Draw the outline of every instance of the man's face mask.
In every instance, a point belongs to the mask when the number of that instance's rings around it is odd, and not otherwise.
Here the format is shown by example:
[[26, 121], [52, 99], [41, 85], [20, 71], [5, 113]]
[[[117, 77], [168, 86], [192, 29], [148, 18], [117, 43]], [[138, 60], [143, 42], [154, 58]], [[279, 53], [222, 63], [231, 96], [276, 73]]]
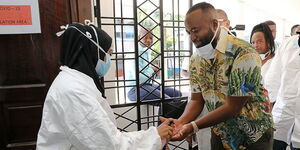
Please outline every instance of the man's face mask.
[[[77, 28], [73, 26], [69, 26], [69, 28], [73, 28], [80, 32], [82, 34], [89, 39], [92, 43], [96, 45], [98, 49], [97, 48], [98, 52], [98, 59], [95, 69], [97, 73], [99, 76], [100, 77], [104, 77], [104, 76], [108, 71], [111, 65], [111, 62], [110, 55], [104, 51], [102, 47], [97, 43], [99, 43], [97, 33], [95, 28], [91, 26], [90, 26], [93, 30], [95, 34], [97, 42], [96, 44], [96, 42], [92, 40], [92, 37], [90, 33], [89, 32], [85, 32], [87, 33], [85, 34]], [[104, 61], [100, 59], [100, 50], [104, 53], [106, 54], [106, 62], [104, 62]]]
[[212, 43], [215, 38], [217, 33], [219, 29], [219, 22], [218, 25], [217, 29], [214, 34], [213, 38], [211, 39], [209, 43], [201, 47], [197, 48], [196, 47], [196, 52], [202, 57], [206, 59], [213, 59], [215, 57], [214, 54], [214, 49]]

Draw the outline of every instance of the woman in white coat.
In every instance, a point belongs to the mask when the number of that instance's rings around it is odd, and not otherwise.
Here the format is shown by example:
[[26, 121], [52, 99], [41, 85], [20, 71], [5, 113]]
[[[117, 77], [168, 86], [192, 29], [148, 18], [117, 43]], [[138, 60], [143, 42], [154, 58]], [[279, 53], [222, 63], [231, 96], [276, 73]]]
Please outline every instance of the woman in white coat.
[[[300, 71], [298, 71], [298, 72], [296, 80], [298, 81], [298, 86], [297, 84], [298, 91], [296, 103], [295, 116], [295, 121], [293, 130], [291, 138], [291, 150], [300, 150], [300, 110], [299, 112], [300, 106], [300, 75]], [[295, 51], [298, 51], [299, 58], [300, 56], [300, 35], [298, 35], [298, 46], [299, 46], [297, 50]], [[294, 37], [294, 42], [296, 41], [295, 38], [297, 37]], [[298, 67], [300, 67], [299, 65]]]
[[280, 150], [285, 149], [291, 142], [291, 133], [293, 132], [299, 136], [299, 124], [295, 123], [295, 119], [299, 113], [300, 108], [297, 108], [297, 104], [300, 100], [297, 95], [300, 81], [297, 77], [300, 73], [300, 49], [298, 43], [298, 36], [292, 36], [284, 42], [278, 50], [272, 62], [268, 72], [265, 79], [266, 85], [267, 90], [268, 88], [270, 100], [271, 99], [277, 100], [272, 111], [273, 118], [276, 131], [274, 133], [274, 141], [273, 150]]
[[147, 130], [143, 131], [129, 132], [126, 133], [118, 131], [112, 110], [103, 96], [103, 89], [98, 77], [103, 77], [110, 67], [110, 55], [106, 52], [110, 50], [112, 41], [111, 37], [102, 30], [93, 26], [83, 25], [78, 23], [74, 23], [67, 26], [63, 35], [61, 47], [61, 63], [60, 72], [53, 82], [47, 94], [43, 110], [43, 114], [41, 126], [38, 134], [37, 145], [37, 150], [124, 150], [131, 149], [154, 150], [162, 148], [162, 140], [167, 140], [171, 138], [173, 128], [168, 124], [172, 122], [170, 118], [158, 127], [151, 127]]

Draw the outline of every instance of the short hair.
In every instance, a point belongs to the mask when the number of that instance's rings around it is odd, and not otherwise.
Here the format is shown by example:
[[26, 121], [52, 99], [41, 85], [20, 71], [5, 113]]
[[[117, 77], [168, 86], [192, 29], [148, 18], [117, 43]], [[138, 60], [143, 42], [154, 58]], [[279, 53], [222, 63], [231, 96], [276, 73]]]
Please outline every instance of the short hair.
[[274, 54], [275, 50], [275, 43], [273, 38], [272, 33], [269, 27], [268, 28], [268, 24], [264, 23], [261, 23], [253, 27], [250, 38], [250, 44], [252, 39], [253, 34], [257, 32], [261, 32], [263, 33], [268, 46], [270, 47], [267, 47], [271, 50], [271, 54]]
[[292, 26], [291, 31], [291, 36], [292, 34], [294, 29], [298, 27], [299, 25], [300, 27], [300, 24], [295, 24], [297, 25]]
[[141, 37], [143, 37], [146, 36], [149, 32], [152, 36], [153, 34], [153, 32], [152, 32], [150, 27], [146, 26], [144, 27], [140, 27], [138, 32], [138, 36]]
[[268, 25], [276, 25], [276, 23], [275, 22], [271, 20], [266, 20], [268, 21], [262, 22]]
[[200, 2], [202, 3], [198, 3], [194, 5], [190, 8], [186, 14], [189, 14], [194, 11], [200, 9], [204, 11], [205, 12], [209, 11], [210, 10], [215, 10], [214, 6], [209, 3], [205, 2]]
[[[222, 16], [224, 16], [227, 21], [228, 19], [227, 15], [225, 11], [221, 9], [216, 9], [217, 14], [222, 14]], [[219, 17], [218, 19], [220, 19]]]
[[146, 26], [144, 27], [140, 27], [139, 30], [139, 34], [141, 34], [141, 32], [152, 33], [151, 28]]

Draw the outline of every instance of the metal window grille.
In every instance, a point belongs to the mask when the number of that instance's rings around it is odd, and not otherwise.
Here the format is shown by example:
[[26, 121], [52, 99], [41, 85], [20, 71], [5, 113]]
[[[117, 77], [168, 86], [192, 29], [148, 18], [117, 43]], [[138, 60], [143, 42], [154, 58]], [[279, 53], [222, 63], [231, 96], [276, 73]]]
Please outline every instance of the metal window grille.
[[[164, 116], [168, 113], [173, 113], [164, 108], [164, 104], [176, 101], [186, 101], [188, 98], [188, 94], [184, 94], [189, 92], [189, 77], [183, 77], [182, 70], [182, 63], [189, 60], [192, 52], [191, 44], [185, 32], [184, 23], [185, 13], [192, 4], [192, 0], [101, 0], [94, 0], [95, 9], [94, 14], [98, 26], [110, 34], [113, 38], [114, 52], [112, 56], [112, 66], [110, 71], [105, 78], [105, 83], [106, 95], [109, 102], [114, 110], [119, 129], [122, 131], [134, 131], [148, 128], [151, 126], [157, 126], [159, 121], [158, 116]], [[138, 51], [138, 45], [141, 40], [138, 34], [140, 28], [150, 28], [153, 36], [153, 44], [145, 50], [151, 52], [151, 59], [145, 59]], [[140, 94], [140, 90], [147, 90], [141, 86], [146, 83], [140, 83], [139, 76], [141, 74], [145, 75], [152, 84], [158, 85], [156, 89], [160, 91], [160, 98], [144, 101]], [[183, 93], [182, 96], [174, 97], [165, 97], [165, 87], [171, 87]], [[171, 149], [188, 149], [187, 143], [184, 141], [168, 143]], [[131, 88], [136, 88], [136, 101], [130, 101], [127, 96], [128, 92]], [[153, 75], [148, 75], [143, 72], [146, 67], [157, 68]], [[126, 72], [129, 69], [135, 72], [135, 79], [127, 79]], [[139, 68], [139, 59], [143, 59], [148, 64], [143, 68]], [[133, 66], [126, 65], [130, 62], [134, 61]], [[131, 85], [130, 82], [136, 83]], [[148, 93], [153, 93], [153, 90]]]

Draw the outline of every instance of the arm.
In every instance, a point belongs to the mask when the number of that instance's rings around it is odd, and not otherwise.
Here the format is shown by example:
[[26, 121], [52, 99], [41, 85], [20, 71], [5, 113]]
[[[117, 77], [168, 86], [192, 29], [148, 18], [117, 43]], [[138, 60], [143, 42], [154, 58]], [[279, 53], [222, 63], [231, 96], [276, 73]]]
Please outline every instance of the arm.
[[63, 104], [57, 106], [58, 113], [61, 118], [61, 123], [64, 129], [66, 135], [69, 141], [72, 145], [78, 149], [142, 149], [160, 149], [162, 145], [161, 144], [161, 139], [157, 128], [151, 126], [148, 130], [142, 131], [138, 131], [123, 133], [125, 132], [120, 132], [110, 118], [103, 104], [105, 100], [100, 98], [100, 104], [97, 99], [87, 94], [88, 92], [83, 91], [79, 91], [75, 93], [69, 94], [67, 99], [63, 101]]
[[[246, 104], [248, 97], [240, 97], [232, 96], [228, 96], [227, 95], [225, 104], [210, 112], [201, 118], [195, 121], [196, 124], [199, 129], [201, 129], [209, 127], [220, 123], [234, 116], [239, 113], [245, 104]], [[194, 132], [193, 127], [191, 123], [189, 123], [184, 125], [179, 133], [174, 136], [173, 139], [179, 140], [183, 140], [186, 137]]]
[[205, 103], [201, 93], [192, 93], [191, 98], [191, 99], [188, 103], [186, 107], [184, 112], [178, 120], [179, 121], [183, 124], [185, 124], [191, 121], [196, 119], [196, 118], [202, 111]]
[[184, 136], [179, 135], [179, 134], [184, 126], [184, 124], [186, 124], [196, 119], [201, 112], [202, 112], [204, 105], [204, 100], [201, 93], [192, 93], [191, 99], [187, 105], [184, 112], [179, 119], [174, 121], [175, 125], [174, 136], [172, 137], [172, 141], [177, 141], [182, 140], [188, 135]]
[[219, 107], [213, 111], [204, 116], [195, 122], [197, 125], [199, 129], [200, 129], [212, 126], [224, 121], [234, 116], [239, 113], [247, 101], [248, 97], [240, 97], [228, 96], [227, 95], [225, 104]]
[[[175, 123], [175, 130], [174, 134], [176, 135], [180, 130], [184, 124], [188, 123], [193, 120], [195, 120], [198, 115], [202, 112], [204, 105], [205, 102], [201, 92], [201, 88], [199, 84], [199, 80], [197, 68], [197, 64], [193, 63], [194, 61], [194, 57], [191, 58], [190, 72], [190, 85], [192, 94], [191, 95], [191, 99], [187, 105], [184, 112], [179, 119], [174, 121]], [[172, 137], [172, 140], [181, 140], [181, 139], [175, 136], [176, 137]]]
[[191, 62], [189, 63], [190, 79], [191, 97], [191, 99], [187, 105], [184, 112], [178, 120], [184, 124], [189, 122], [195, 119], [202, 112], [204, 105], [205, 102], [203, 97], [202, 94], [201, 88], [199, 84], [199, 81], [202, 79], [199, 79], [198, 74], [198, 67], [197, 69], [198, 64], [196, 63], [195, 62], [195, 58], [199, 58], [193, 55], [190, 60]]
[[189, 77], [189, 72], [187, 70], [183, 70], [181, 71], [182, 77]]

